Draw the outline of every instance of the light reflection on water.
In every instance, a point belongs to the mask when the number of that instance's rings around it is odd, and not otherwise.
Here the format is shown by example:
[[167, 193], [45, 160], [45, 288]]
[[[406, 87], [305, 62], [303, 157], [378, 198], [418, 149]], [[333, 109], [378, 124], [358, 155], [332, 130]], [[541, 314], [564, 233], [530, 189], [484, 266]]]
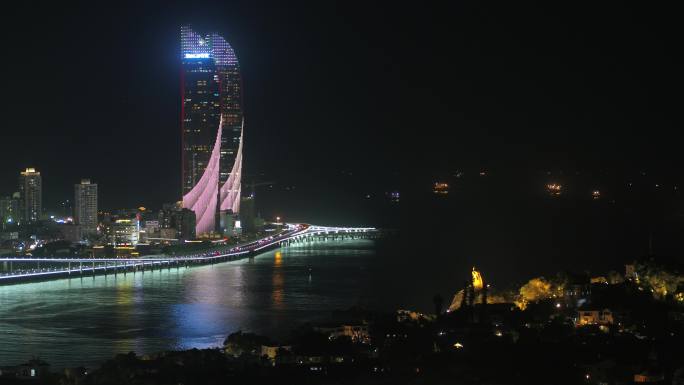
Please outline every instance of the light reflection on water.
[[327, 317], [330, 310], [345, 308], [364, 302], [369, 280], [368, 270], [364, 268], [375, 254], [372, 241], [356, 240], [300, 245], [265, 253], [253, 259], [198, 267], [92, 277], [87, 277], [0, 287], [0, 366], [21, 363], [35, 355], [46, 360], [56, 367], [83, 365], [92, 366], [119, 353], [134, 351], [141, 354], [173, 349], [203, 348], [220, 345], [228, 333], [242, 329], [282, 338], [296, 324]]

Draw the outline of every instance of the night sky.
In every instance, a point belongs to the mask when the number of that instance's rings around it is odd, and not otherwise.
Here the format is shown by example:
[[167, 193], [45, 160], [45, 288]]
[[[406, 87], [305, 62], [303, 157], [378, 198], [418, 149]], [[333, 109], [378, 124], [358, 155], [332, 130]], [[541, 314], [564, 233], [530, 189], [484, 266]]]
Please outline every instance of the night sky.
[[677, 132], [682, 120], [674, 111], [682, 76], [673, 55], [678, 46], [676, 13], [668, 9], [625, 4], [452, 2], [448, 5], [388, 2], [278, 1], [211, 2], [148, 1], [75, 6], [51, 3], [6, 7], [2, 11], [3, 46], [2, 139], [0, 143], [0, 195], [14, 192], [19, 170], [32, 165], [43, 173], [45, 205], [49, 208], [72, 195], [73, 184], [85, 176], [100, 184], [100, 206], [107, 209], [145, 205], [153, 208], [180, 198], [179, 27], [186, 22], [203, 31], [218, 30], [232, 44], [240, 60], [245, 92], [245, 163], [247, 179], [277, 181], [280, 188], [294, 184], [318, 197], [320, 207], [327, 204], [324, 191], [381, 191], [400, 187], [409, 213], [412, 193], [428, 189], [431, 182], [461, 169], [489, 169], [507, 177], [546, 170], [630, 173], [642, 170], [677, 179], [682, 165]]

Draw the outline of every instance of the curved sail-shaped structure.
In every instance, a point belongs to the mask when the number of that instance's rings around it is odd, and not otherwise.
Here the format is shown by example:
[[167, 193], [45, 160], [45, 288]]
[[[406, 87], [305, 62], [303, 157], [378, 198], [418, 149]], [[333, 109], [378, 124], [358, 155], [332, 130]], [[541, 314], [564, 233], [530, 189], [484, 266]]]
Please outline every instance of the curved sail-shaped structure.
[[199, 181], [193, 188], [193, 189], [183, 196], [183, 207], [190, 209], [195, 212], [196, 218], [196, 234], [208, 233], [214, 231], [216, 226], [215, 221], [217, 210], [217, 205], [219, 178], [219, 169], [221, 146], [222, 122], [219, 127], [209, 162], [204, 172]]
[[231, 171], [227, 180], [221, 188], [220, 197], [221, 202], [220, 206], [220, 210], [225, 211], [229, 210], [236, 214], [239, 213], [239, 209], [241, 193], [241, 181], [242, 159], [242, 129], [241, 131], [240, 140], [236, 157]]

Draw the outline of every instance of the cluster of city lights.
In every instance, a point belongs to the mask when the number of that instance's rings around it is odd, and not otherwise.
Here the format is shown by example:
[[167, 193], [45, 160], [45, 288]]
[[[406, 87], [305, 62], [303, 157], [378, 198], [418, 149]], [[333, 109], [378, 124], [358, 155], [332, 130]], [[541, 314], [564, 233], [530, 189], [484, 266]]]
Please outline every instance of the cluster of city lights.
[[552, 184], [547, 184], [546, 188], [550, 195], [554, 196], [558, 196], [561, 194], [562, 186], [562, 185], [554, 183], [550, 183]]
[[56, 217], [55, 215], [51, 215], [50, 218], [53, 221], [57, 223], [63, 224], [68, 223], [72, 223], [74, 222], [73, 217], [69, 216], [65, 217]]
[[434, 182], [433, 192], [437, 194], [448, 194], [449, 190], [449, 184], [444, 182]]

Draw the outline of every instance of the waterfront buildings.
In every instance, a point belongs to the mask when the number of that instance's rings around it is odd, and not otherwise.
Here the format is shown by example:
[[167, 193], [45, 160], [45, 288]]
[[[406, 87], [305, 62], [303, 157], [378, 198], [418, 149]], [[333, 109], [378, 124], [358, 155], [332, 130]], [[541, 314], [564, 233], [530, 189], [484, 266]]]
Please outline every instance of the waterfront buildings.
[[19, 222], [20, 214], [20, 204], [19, 195], [18, 193], [12, 196], [0, 197], [0, 229], [5, 229], [9, 225]]
[[105, 225], [105, 235], [107, 244], [115, 246], [133, 246], [138, 245], [140, 233], [140, 227], [138, 218], [134, 217], [130, 218], [117, 219]]
[[75, 198], [74, 196], [74, 223], [81, 226], [82, 235], [94, 234], [97, 232], [98, 220], [97, 214], [98, 212], [98, 188], [97, 184], [91, 183], [89, 179], [82, 179], [80, 184], [76, 184], [74, 187]]
[[548, 192], [550, 196], [552, 196], [556, 197], [561, 195], [562, 188], [561, 184], [554, 183], [550, 183], [546, 185], [547, 192]]
[[181, 59], [182, 63], [181, 80], [182, 107], [181, 112], [182, 150], [182, 181], [183, 207], [194, 211], [196, 216], [196, 234], [201, 234], [221, 231], [219, 218], [222, 212], [235, 215], [239, 212], [240, 202], [242, 155], [242, 135], [244, 123], [242, 108], [242, 90], [238, 60], [231, 46], [218, 33], [202, 34], [196, 32], [189, 26], [182, 26], [181, 31]]
[[[241, 220], [236, 217], [232, 214], [230, 215], [222, 211], [220, 219], [220, 225], [224, 235], [232, 236], [236, 236], [242, 234]], [[240, 210], [240, 217], [244, 216], [245, 208], [242, 202]]]
[[143, 228], [144, 227], [146, 232], [150, 233], [154, 233], [159, 231], [160, 227], [159, 220], [146, 220], [145, 219]]
[[26, 222], [36, 222], [41, 218], [42, 210], [42, 180], [40, 172], [38, 172], [33, 168], [27, 168], [20, 173], [19, 186], [21, 201], [22, 219]]
[[256, 230], [256, 211], [254, 198], [251, 196], [249, 197], [245, 197], [241, 199], [241, 207], [240, 219], [242, 231], [249, 233], [254, 233]]
[[449, 190], [449, 184], [444, 182], [435, 182], [433, 186], [433, 192], [436, 194], [444, 195], [448, 194]]
[[316, 332], [321, 333], [327, 336], [329, 340], [346, 337], [353, 342], [358, 342], [367, 344], [370, 343], [369, 325], [362, 322], [350, 324], [345, 323], [339, 324], [324, 324], [316, 326], [313, 328]]
[[11, 232], [0, 232], [0, 242], [11, 240], [18, 240], [19, 236], [19, 233], [15, 231]]
[[612, 325], [614, 322], [614, 316], [613, 312], [609, 309], [601, 309], [586, 307], [581, 307], [577, 312], [577, 319], [576, 324], [580, 326], [589, 325]]
[[173, 221], [172, 219], [173, 226], [176, 230], [176, 237], [180, 240], [191, 240], [196, 238], [196, 224], [195, 213], [191, 210], [185, 208], [181, 208], [173, 213]]
[[[158, 218], [157, 225], [160, 231], [165, 230], [163, 238], [170, 238], [182, 240], [191, 240], [196, 238], [196, 219], [195, 214], [192, 210], [181, 207], [175, 204], [165, 204], [158, 214]], [[168, 229], [173, 229], [175, 232], [169, 232]]]
[[73, 243], [76, 243], [81, 241], [86, 233], [84, 231], [81, 225], [76, 224], [72, 223], [61, 223], [57, 225], [57, 229], [61, 235], [63, 239]]

